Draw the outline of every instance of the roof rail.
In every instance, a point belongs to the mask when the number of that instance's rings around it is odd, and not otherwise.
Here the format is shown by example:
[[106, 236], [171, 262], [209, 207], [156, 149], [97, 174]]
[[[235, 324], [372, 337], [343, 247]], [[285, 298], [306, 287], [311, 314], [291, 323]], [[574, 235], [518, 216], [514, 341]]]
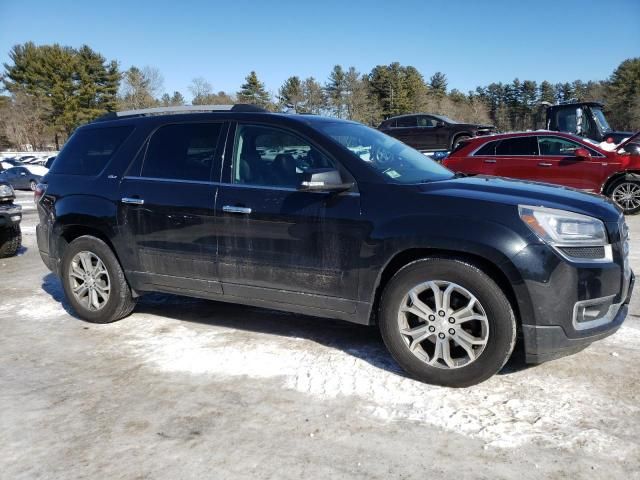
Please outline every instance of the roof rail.
[[219, 112], [225, 111], [238, 112], [249, 112], [268, 113], [268, 110], [262, 108], [251, 104], [236, 104], [232, 105], [189, 105], [161, 107], [157, 107], [142, 109], [129, 110], [114, 112], [110, 112], [96, 119], [95, 121], [101, 121], [110, 120], [127, 117], [145, 116], [169, 114], [192, 113]]

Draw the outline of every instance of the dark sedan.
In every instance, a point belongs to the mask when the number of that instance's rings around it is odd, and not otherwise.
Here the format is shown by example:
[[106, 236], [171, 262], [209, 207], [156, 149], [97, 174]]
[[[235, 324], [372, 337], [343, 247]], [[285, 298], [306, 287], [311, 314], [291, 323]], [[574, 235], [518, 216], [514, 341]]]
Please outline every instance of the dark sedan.
[[34, 190], [41, 179], [47, 172], [46, 168], [39, 166], [17, 166], [0, 172], [0, 180], [8, 183], [15, 189], [27, 189]]
[[378, 128], [381, 131], [420, 151], [454, 150], [459, 143], [474, 136], [486, 135], [495, 132], [495, 127], [491, 125], [485, 125], [461, 123], [442, 115], [419, 113], [392, 117], [382, 122]]

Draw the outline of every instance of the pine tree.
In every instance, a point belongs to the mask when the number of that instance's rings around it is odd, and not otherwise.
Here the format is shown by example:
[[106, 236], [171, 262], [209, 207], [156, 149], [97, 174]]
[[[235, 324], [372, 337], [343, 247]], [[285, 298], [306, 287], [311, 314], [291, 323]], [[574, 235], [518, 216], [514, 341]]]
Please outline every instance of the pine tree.
[[307, 113], [320, 114], [327, 109], [327, 105], [326, 98], [322, 87], [319, 82], [316, 81], [314, 77], [309, 77], [304, 80], [302, 88], [303, 90], [303, 105], [301, 109], [301, 113]]
[[341, 65], [335, 65], [329, 77], [329, 79], [325, 87], [328, 103], [335, 116], [339, 118], [344, 118], [346, 113], [346, 108], [344, 104], [344, 98], [346, 87], [345, 81], [346, 83], [345, 73]]
[[241, 90], [237, 94], [239, 102], [253, 104], [265, 108], [269, 108], [271, 103], [269, 94], [265, 89], [264, 83], [260, 82], [255, 71], [251, 71], [245, 79], [245, 83], [241, 86]]
[[435, 72], [431, 77], [429, 82], [430, 92], [435, 95], [441, 97], [445, 95], [447, 91], [448, 82], [444, 73], [440, 72]]
[[607, 108], [613, 128], [622, 129], [635, 131], [640, 129], [640, 57], [624, 60], [616, 69], [610, 77], [608, 87], [606, 91]]
[[284, 107], [290, 105], [297, 111], [304, 100], [303, 87], [300, 78], [296, 76], [292, 76], [285, 80], [285, 81], [279, 90], [278, 98], [280, 105]]

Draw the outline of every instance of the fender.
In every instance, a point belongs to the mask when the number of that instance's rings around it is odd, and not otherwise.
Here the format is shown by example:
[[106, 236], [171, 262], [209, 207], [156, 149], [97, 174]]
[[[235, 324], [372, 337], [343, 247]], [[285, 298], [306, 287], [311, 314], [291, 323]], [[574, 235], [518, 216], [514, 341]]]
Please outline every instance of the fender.
[[604, 181], [600, 191], [601, 194], [606, 195], [611, 185], [616, 179], [624, 177], [627, 180], [635, 181], [640, 183], [640, 172], [636, 171], [625, 170], [616, 172], [610, 176]]

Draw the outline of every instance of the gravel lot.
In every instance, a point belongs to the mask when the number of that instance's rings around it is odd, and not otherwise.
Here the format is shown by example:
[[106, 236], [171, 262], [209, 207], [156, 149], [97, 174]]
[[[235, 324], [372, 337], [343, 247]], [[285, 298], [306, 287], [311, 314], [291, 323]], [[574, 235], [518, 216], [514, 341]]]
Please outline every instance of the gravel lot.
[[[74, 317], [63, 299], [60, 283], [41, 263], [35, 239], [36, 215], [31, 193], [21, 192], [18, 198], [24, 209], [24, 247], [18, 257], [0, 260], [0, 447], [0, 478], [309, 478], [421, 478], [450, 475], [460, 478], [640, 478], [640, 300], [636, 291], [628, 320], [616, 334], [576, 355], [534, 367], [526, 367], [517, 354], [499, 375], [475, 388], [453, 390], [425, 385], [403, 377], [386, 352], [375, 329], [292, 314], [165, 295], [151, 295], [141, 300], [132, 316], [111, 325], [91, 325]], [[632, 265], [637, 273], [640, 266], [640, 218], [628, 218], [632, 233]]]

